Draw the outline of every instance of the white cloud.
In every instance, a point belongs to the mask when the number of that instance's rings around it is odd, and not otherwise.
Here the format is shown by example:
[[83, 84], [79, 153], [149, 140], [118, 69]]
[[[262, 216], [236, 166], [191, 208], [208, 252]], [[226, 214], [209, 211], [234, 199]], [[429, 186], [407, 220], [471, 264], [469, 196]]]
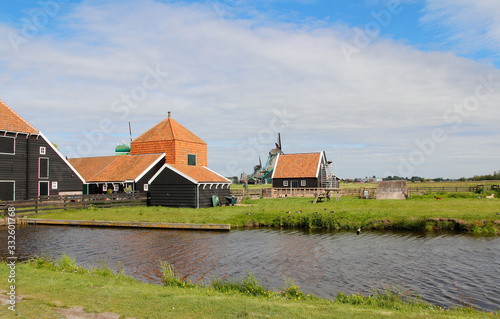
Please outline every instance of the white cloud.
[[[448, 124], [443, 117], [446, 112], [475, 93], [479, 76], [487, 77], [491, 74], [500, 81], [498, 69], [447, 53], [425, 52], [387, 40], [377, 41], [347, 62], [340, 48], [345, 38], [345, 27], [315, 27], [248, 20], [221, 20], [210, 5], [188, 5], [157, 3], [150, 0], [139, 2], [83, 2], [72, 11], [54, 17], [57, 27], [67, 32], [64, 38], [41, 32], [15, 53], [7, 42], [0, 43], [0, 84], [1, 98], [56, 143], [65, 154], [75, 155], [75, 150], [82, 140], [102, 140], [92, 150], [92, 155], [112, 154], [114, 145], [128, 138], [128, 121], [132, 122], [135, 137], [164, 118], [169, 110], [173, 112], [173, 117], [209, 143], [209, 166], [217, 171], [234, 174], [251, 170], [261, 154], [263, 161], [274, 143], [279, 128], [285, 152], [327, 151], [327, 156], [336, 162], [341, 177], [381, 175], [398, 169], [400, 157], [408, 157], [416, 148], [415, 139], [429, 139], [435, 128]], [[465, 118], [457, 130], [447, 129], [448, 141], [437, 146], [433, 154], [415, 168], [415, 175], [432, 176], [466, 176], [478, 173], [473, 160], [463, 158], [464, 173], [449, 165], [449, 156], [462, 157], [466, 148], [478, 152], [490, 166], [497, 162], [492, 147], [499, 136], [497, 125], [500, 113], [496, 106], [500, 101], [498, 89]], [[157, 67], [166, 74], [156, 88], [147, 91], [143, 101], [126, 116], [111, 105], [125, 95], [137, 94], [149, 69]], [[109, 119], [115, 127], [112, 133], [105, 136], [87, 134], [98, 130], [101, 119]], [[470, 132], [485, 132], [479, 139], [460, 135]], [[3, 32], [20, 32], [5, 25], [1, 26]]]
[[443, 37], [443, 40], [451, 42], [458, 52], [467, 54], [480, 52], [486, 50], [493, 52], [494, 56], [498, 58], [498, 51], [500, 48], [500, 2], [493, 0], [427, 0], [424, 11], [424, 15], [421, 19], [422, 23], [432, 28]]

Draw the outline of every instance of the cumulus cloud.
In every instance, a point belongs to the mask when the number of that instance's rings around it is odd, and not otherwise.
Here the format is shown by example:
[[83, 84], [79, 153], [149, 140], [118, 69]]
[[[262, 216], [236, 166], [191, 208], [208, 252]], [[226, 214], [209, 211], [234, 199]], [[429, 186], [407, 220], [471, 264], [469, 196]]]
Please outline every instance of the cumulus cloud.
[[[397, 172], [403, 158], [408, 160], [419, 147], [417, 142], [432, 138], [432, 132], [438, 128], [446, 130], [447, 142], [438, 144], [411, 173], [426, 176], [459, 176], [477, 173], [476, 166], [459, 173], [448, 164], [451, 156], [458, 167], [475, 161], [464, 157], [464, 148], [476, 149], [486, 163], [498, 162], [490, 150], [498, 137], [498, 92], [493, 92], [465, 116], [457, 113], [456, 106], [475, 95], [477, 86], [491, 75], [495, 81], [500, 81], [500, 75], [495, 68], [447, 53], [422, 51], [381, 37], [353, 56], [349, 64], [341, 48], [355, 31], [338, 26], [275, 23], [257, 15], [247, 19], [222, 19], [211, 4], [164, 3], [147, 0], [143, 1], [86, 1], [50, 19], [63, 33], [41, 31], [15, 52], [6, 40], [0, 43], [0, 82], [1, 98], [56, 143], [63, 152], [71, 156], [112, 154], [116, 143], [128, 138], [128, 121], [132, 122], [135, 137], [167, 116], [167, 111], [173, 111], [173, 117], [209, 143], [209, 167], [232, 176], [251, 169], [261, 155], [265, 159], [280, 130], [285, 152], [327, 151], [327, 156], [336, 163], [340, 177], [352, 177]], [[19, 28], [0, 24], [2, 34], [20, 34]], [[103, 120], [111, 122], [113, 130], [106, 132], [99, 128]], [[81, 141], [92, 141], [92, 149], [83, 148]], [[473, 134], [482, 134], [479, 142]]]

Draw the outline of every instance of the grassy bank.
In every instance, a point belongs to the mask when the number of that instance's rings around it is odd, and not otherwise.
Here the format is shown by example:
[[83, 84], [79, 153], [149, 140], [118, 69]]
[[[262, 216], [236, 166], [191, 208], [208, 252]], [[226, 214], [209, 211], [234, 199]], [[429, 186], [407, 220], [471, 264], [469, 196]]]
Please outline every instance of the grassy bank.
[[312, 205], [312, 198], [290, 198], [246, 200], [244, 206], [220, 207], [201, 209], [150, 207], [117, 208], [77, 210], [40, 215], [41, 218], [79, 220], [100, 220], [142, 222], [190, 223], [204, 223], [231, 224], [232, 227], [263, 226], [299, 228], [318, 228], [338, 230], [352, 230], [360, 227], [366, 230], [380, 230], [384, 229], [418, 231], [453, 230], [477, 234], [492, 235], [499, 232], [500, 226], [500, 199], [478, 199], [476, 195], [463, 193], [439, 194], [442, 199], [437, 201], [433, 195], [419, 196], [406, 200], [365, 200], [348, 197], [342, 198], [338, 201], [322, 202]]
[[[111, 312], [123, 317], [145, 318], [347, 318], [492, 318], [495, 314], [477, 311], [469, 307], [447, 310], [424, 303], [416, 296], [408, 296], [394, 290], [389, 290], [368, 296], [338, 294], [335, 301], [317, 298], [304, 293], [291, 281], [279, 292], [272, 292], [259, 285], [257, 279], [251, 275], [237, 282], [216, 281], [212, 286], [202, 286], [185, 283], [177, 277], [168, 264], [164, 264], [165, 286], [142, 283], [121, 274], [116, 274], [104, 266], [93, 269], [80, 268], [71, 258], [64, 256], [54, 262], [39, 258], [33, 260], [29, 263], [18, 264], [16, 268], [16, 294], [23, 298], [16, 303], [16, 313], [9, 310], [5, 304], [0, 307], [0, 318], [61, 318], [60, 313], [76, 312], [79, 306], [86, 312], [96, 313]], [[0, 266], [0, 278], [8, 278], [9, 268], [3, 262]]]

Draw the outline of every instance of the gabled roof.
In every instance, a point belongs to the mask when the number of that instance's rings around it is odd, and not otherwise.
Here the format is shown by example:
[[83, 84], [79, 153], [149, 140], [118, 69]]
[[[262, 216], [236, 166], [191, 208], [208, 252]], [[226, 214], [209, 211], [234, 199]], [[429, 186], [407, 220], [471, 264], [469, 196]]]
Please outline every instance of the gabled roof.
[[182, 165], [166, 164], [154, 175], [149, 182], [150, 185], [156, 178], [165, 169], [169, 169], [173, 171], [187, 179], [196, 184], [201, 183], [231, 183], [231, 181], [206, 167], [200, 166]]
[[206, 144], [203, 140], [174, 120], [170, 117], [168, 117], [132, 141], [132, 143], [162, 141], [177, 140], [191, 142], [195, 143]]
[[69, 161], [74, 168], [82, 175], [86, 182], [119, 182], [132, 181], [136, 182], [155, 165], [165, 158], [165, 154], [150, 154], [146, 155], [131, 155], [113, 156], [99, 157], [79, 158], [69, 159]]
[[16, 132], [30, 134], [39, 134], [39, 131], [30, 124], [19, 115], [0, 99], [0, 131]]
[[324, 157], [323, 151], [318, 153], [310, 153], [288, 154], [279, 154], [274, 170], [272, 178], [313, 178], [318, 177], [320, 165], [322, 160]]

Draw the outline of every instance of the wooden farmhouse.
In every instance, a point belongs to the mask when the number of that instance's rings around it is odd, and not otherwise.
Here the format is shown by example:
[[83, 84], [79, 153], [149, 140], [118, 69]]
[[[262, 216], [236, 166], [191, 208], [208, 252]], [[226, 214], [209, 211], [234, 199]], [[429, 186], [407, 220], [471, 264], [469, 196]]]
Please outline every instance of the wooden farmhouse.
[[105, 194], [109, 192], [148, 192], [148, 181], [163, 165], [165, 161], [165, 154], [147, 154], [145, 155], [131, 155], [79, 158], [69, 159], [69, 161], [75, 168], [82, 175], [86, 182], [83, 189], [84, 194]]
[[229, 196], [229, 180], [207, 168], [207, 145], [204, 141], [184, 127], [172, 118], [169, 113], [168, 117], [138, 137], [131, 142], [129, 155], [72, 159], [70, 161], [86, 180], [86, 191], [90, 194], [99, 194], [111, 191], [118, 192], [128, 191], [149, 193], [150, 197], [150, 205], [157, 206], [188, 207], [212, 207], [212, 196], [217, 196], [225, 200], [224, 196]]
[[203, 140], [171, 118], [170, 112], [168, 118], [164, 120], [131, 142], [131, 154], [142, 154], [153, 151], [165, 153], [165, 164], [149, 182], [150, 206], [188, 207], [199, 208], [212, 206], [212, 196], [216, 196], [223, 201], [229, 194], [230, 181], [207, 168], [207, 145]]
[[83, 177], [79, 174], [48, 139], [38, 130], [25, 120], [0, 99], [0, 200], [19, 200], [35, 198], [39, 196], [56, 195], [72, 195], [81, 194], [84, 181]]
[[338, 182], [333, 171], [329, 168], [329, 163], [326, 159], [325, 151], [316, 153], [282, 154], [278, 155], [272, 177], [273, 188], [338, 188]]

